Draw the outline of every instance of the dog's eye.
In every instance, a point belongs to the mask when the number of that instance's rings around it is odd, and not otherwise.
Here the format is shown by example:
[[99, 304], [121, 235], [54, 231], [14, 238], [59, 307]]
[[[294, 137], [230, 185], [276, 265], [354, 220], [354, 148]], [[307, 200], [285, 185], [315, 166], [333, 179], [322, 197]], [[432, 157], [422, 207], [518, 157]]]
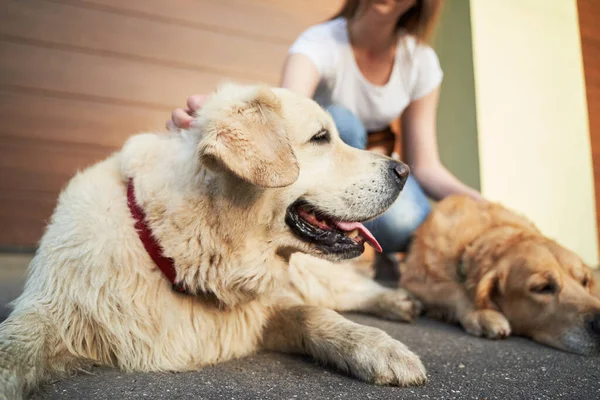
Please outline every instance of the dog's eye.
[[530, 289], [532, 293], [541, 294], [555, 294], [557, 290], [557, 286], [552, 282], [547, 282], [545, 283], [540, 285], [534, 286]]
[[311, 137], [310, 141], [311, 143], [320, 144], [329, 143], [331, 138], [330, 135], [329, 131], [325, 129], [321, 129], [321, 130]]
[[584, 277], [581, 283], [583, 287], [587, 287], [589, 283], [589, 281], [587, 277]]

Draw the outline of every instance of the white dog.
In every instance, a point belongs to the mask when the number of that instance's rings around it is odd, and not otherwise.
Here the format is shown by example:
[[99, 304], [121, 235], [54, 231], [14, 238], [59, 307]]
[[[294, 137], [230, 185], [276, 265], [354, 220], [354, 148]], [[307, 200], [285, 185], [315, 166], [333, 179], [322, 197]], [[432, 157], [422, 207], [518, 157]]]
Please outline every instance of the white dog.
[[94, 364], [112, 366], [128, 371], [183, 371], [247, 355], [262, 349], [309, 354], [322, 362], [331, 364], [363, 380], [379, 384], [408, 385], [424, 383], [427, 374], [417, 356], [381, 330], [353, 323], [334, 311], [356, 310], [398, 320], [412, 320], [419, 308], [406, 291], [386, 289], [344, 265], [331, 263], [361, 255], [365, 241], [378, 248], [377, 242], [360, 222], [382, 214], [397, 198], [409, 172], [405, 164], [342, 144], [331, 118], [314, 101], [282, 89], [228, 84], [221, 86], [200, 111], [195, 129], [175, 134], [143, 134], [132, 137], [121, 151], [74, 177], [63, 192], [30, 269], [24, 292], [14, 303], [14, 311], [0, 327], [0, 397], [18, 398], [46, 379]]

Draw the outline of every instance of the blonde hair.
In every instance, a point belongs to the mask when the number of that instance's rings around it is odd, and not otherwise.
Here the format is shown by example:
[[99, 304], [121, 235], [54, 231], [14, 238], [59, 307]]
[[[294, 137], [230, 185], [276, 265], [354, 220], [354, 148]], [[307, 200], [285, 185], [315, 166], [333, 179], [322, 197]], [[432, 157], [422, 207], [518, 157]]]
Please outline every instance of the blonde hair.
[[[408, 34], [413, 35], [418, 41], [427, 42], [430, 40], [440, 14], [444, 0], [417, 0], [417, 4], [400, 16], [397, 22], [396, 27], [397, 31], [401, 30]], [[346, 0], [345, 4], [338, 13], [330, 19], [335, 19], [341, 17], [351, 20], [355, 15], [358, 9], [360, 0]]]

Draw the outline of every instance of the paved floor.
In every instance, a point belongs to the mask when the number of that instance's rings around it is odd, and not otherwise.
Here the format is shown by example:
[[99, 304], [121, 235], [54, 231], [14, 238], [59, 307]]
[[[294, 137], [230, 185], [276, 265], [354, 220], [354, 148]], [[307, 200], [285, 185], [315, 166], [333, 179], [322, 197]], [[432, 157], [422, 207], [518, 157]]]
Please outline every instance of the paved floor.
[[21, 293], [26, 274], [26, 268], [31, 259], [31, 255], [27, 254], [0, 254], [0, 321], [4, 320], [8, 315], [10, 311], [9, 307], [7, 305], [8, 302], [13, 300]]
[[[400, 324], [349, 313], [349, 318], [361, 323], [379, 327], [406, 344], [421, 357], [428, 370], [429, 382], [421, 388], [377, 387], [359, 382], [332, 369], [319, 366], [308, 358], [280, 354], [266, 353], [189, 373], [125, 374], [117, 370], [98, 368], [87, 374], [48, 385], [34, 395], [33, 399], [172, 399], [187, 398], [210, 399], [480, 399], [600, 399], [600, 359], [573, 355], [542, 346], [522, 338], [494, 341], [470, 337], [458, 328], [423, 318], [415, 324]], [[18, 293], [22, 284], [23, 268], [26, 256], [0, 257], [0, 299], [3, 303]]]

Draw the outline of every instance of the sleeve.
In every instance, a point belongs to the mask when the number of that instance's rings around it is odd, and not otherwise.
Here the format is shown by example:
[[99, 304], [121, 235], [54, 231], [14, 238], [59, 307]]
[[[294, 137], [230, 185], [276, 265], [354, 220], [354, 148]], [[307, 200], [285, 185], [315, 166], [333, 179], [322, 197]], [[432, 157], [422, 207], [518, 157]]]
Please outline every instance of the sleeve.
[[292, 45], [287, 53], [292, 54], [302, 54], [308, 57], [313, 63], [321, 76], [326, 75], [332, 70], [334, 61], [335, 49], [332, 48], [332, 38], [323, 25], [317, 25], [308, 29], [301, 34]]
[[419, 45], [415, 55], [415, 63], [416, 75], [411, 92], [411, 100], [416, 100], [421, 98], [430, 93], [441, 84], [443, 78], [443, 74], [438, 57], [433, 49], [428, 46], [423, 46]]

